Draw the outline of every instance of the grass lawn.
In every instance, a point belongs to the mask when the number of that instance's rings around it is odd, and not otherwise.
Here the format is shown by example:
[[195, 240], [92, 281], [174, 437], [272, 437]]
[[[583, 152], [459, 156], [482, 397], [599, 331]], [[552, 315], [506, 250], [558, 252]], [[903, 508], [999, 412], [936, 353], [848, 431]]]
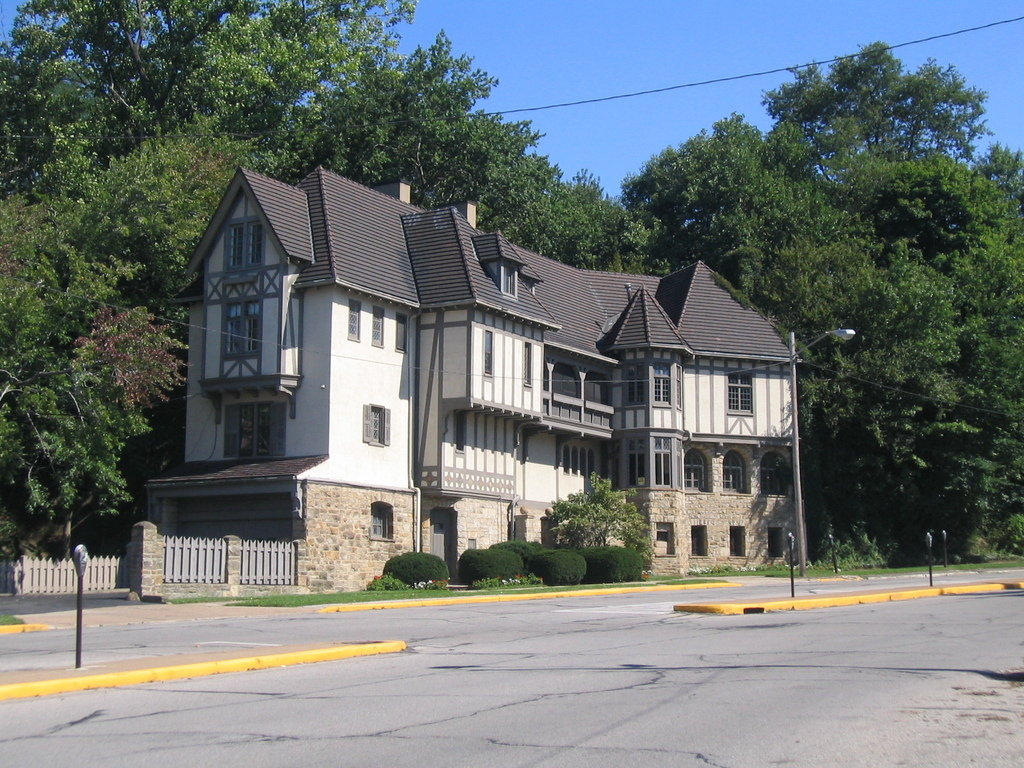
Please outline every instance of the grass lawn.
[[16, 625], [25, 623], [19, 618], [11, 615], [0, 614], [0, 625]]
[[[439, 590], [423, 590], [369, 591], [267, 596], [240, 600], [232, 598], [218, 598], [207, 602], [228, 602], [232, 605], [251, 607], [291, 607], [327, 604], [338, 604], [400, 600], [429, 600], [462, 596], [580, 591], [616, 587], [650, 586], [656, 584], [690, 584], [713, 583], [721, 580], [716, 578], [655, 580], [636, 583], [514, 588], [455, 591]], [[199, 602], [195, 598], [170, 602]]]
[[[950, 564], [948, 568], [944, 568], [940, 562], [933, 566], [934, 572], [939, 573], [945, 571], [966, 571], [987, 570], [1024, 567], [1024, 559], [975, 563]], [[841, 569], [838, 575], [843, 576], [860, 576], [901, 575], [927, 572], [927, 565], [893, 568], [871, 568]], [[788, 566], [776, 566], [751, 572], [746, 575], [760, 575], [770, 577], [789, 577], [790, 571]], [[808, 566], [807, 571], [807, 576], [812, 578], [819, 577], [828, 577], [837, 575], [830, 566]], [[722, 572], [719, 576], [728, 577], [729, 572]], [[745, 575], [737, 571], [734, 575]]]

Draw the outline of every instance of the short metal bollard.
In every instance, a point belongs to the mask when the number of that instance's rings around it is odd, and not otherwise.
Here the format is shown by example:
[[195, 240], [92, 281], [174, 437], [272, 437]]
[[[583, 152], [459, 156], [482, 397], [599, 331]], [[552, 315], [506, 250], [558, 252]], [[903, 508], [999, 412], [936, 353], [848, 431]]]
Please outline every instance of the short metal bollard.
[[791, 591], [791, 598], [795, 598], [795, 577], [794, 570], [795, 566], [794, 559], [794, 545], [795, 539], [794, 535], [791, 531], [788, 535], [789, 556]]
[[927, 550], [928, 562], [929, 586], [933, 586], [933, 566], [932, 545], [933, 539], [931, 531], [925, 533], [925, 538]]
[[83, 607], [84, 577], [89, 558], [87, 548], [80, 544], [75, 547], [72, 554], [78, 576], [77, 587], [76, 632], [75, 669], [81, 668], [82, 644]]

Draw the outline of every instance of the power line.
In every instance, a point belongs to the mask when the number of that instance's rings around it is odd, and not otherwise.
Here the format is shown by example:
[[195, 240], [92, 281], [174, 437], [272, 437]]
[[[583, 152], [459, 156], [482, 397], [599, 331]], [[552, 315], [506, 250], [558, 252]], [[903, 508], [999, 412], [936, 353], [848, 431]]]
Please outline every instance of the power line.
[[[456, 121], [465, 118], [486, 118], [529, 113], [615, 101], [756, 78], [836, 63], [857, 58], [864, 54], [858, 52], [821, 60], [690, 82], [611, 95], [503, 110], [499, 110], [420, 118], [392, 118], [373, 123], [343, 123], [334, 127], [344, 129], [362, 129]], [[62, 138], [90, 140], [110, 140], [141, 141], [153, 139], [177, 139], [222, 138], [247, 139], [294, 134], [299, 128], [289, 128], [249, 132], [237, 131], [129, 135], [75, 134], [62, 134]], [[1010, 18], [884, 46], [883, 50], [890, 51], [1024, 21], [1024, 16]], [[35, 134], [0, 134], [0, 139], [33, 140], [55, 140], [55, 136]]]

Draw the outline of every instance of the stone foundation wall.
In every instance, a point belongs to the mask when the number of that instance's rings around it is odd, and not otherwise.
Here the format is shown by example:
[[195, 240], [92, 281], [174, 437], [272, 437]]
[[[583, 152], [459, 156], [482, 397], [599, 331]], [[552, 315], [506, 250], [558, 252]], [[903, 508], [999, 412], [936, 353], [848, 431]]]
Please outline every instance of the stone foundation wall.
[[[306, 540], [306, 555], [300, 562], [300, 579], [304, 576], [309, 592], [360, 590], [375, 577], [381, 574], [385, 563], [390, 557], [413, 550], [414, 511], [414, 493], [391, 491], [334, 484], [308, 482], [304, 501]], [[388, 504], [393, 508], [392, 535], [391, 539], [376, 539], [371, 536], [371, 505], [377, 502]]]

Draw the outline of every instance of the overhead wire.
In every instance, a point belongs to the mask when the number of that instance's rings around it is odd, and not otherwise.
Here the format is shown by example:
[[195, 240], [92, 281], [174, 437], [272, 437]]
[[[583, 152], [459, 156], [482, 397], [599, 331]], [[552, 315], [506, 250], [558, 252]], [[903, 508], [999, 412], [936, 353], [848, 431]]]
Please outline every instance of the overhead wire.
[[[616, 94], [524, 107], [418, 118], [392, 118], [370, 123], [341, 123], [332, 129], [356, 129], [389, 127], [459, 120], [468, 117], [483, 118], [532, 113], [648, 96], [682, 90], [745, 80], [832, 64], [861, 57], [864, 53], [858, 52], [814, 61], [683, 83]], [[143, 134], [123, 135], [62, 133], [61, 138], [99, 141], [122, 140], [138, 142], [153, 139], [231, 138], [246, 139], [280, 135], [290, 135], [307, 129], [288, 128], [257, 131], [204, 131], [189, 133]], [[883, 50], [890, 51], [1024, 21], [1023, 15], [884, 46]], [[53, 135], [28, 133], [0, 134], [0, 139], [21, 140], [55, 140]]]

